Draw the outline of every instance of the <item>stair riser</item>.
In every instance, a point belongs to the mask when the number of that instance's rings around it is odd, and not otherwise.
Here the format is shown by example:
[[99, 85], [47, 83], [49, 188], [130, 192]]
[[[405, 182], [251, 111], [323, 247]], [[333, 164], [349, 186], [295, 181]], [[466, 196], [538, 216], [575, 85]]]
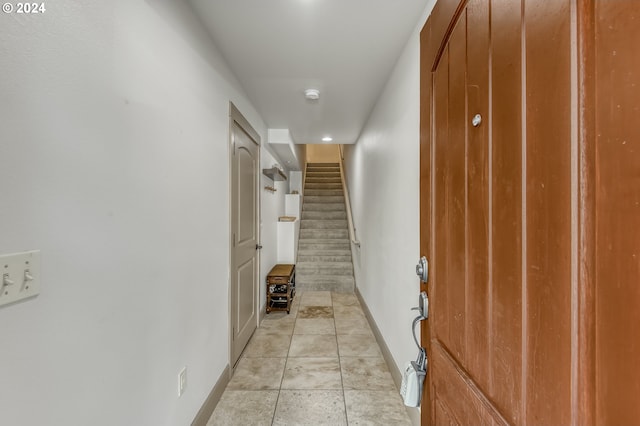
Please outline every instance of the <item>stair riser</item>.
[[340, 168], [338, 167], [310, 167], [306, 169], [306, 174], [313, 173], [340, 173]]
[[308, 203], [304, 202], [303, 205], [303, 211], [345, 211], [345, 203]]
[[339, 178], [341, 177], [340, 172], [329, 172], [320, 171], [316, 172], [307, 172], [306, 175], [305, 181], [309, 179], [310, 178]]
[[347, 229], [347, 220], [313, 220], [305, 219], [301, 221], [301, 229]]
[[340, 171], [340, 165], [336, 164], [335, 165], [331, 164], [324, 166], [319, 166], [310, 164], [308, 165], [307, 166], [307, 172], [324, 171]]
[[338, 177], [307, 177], [307, 178], [304, 183], [341, 183], [341, 179]]
[[298, 282], [313, 283], [349, 283], [354, 281], [354, 276], [347, 276], [339, 275], [335, 276], [328, 275], [322, 276], [318, 275], [302, 274], [296, 273], [296, 285]]
[[344, 239], [348, 238], [348, 230], [336, 229], [300, 229], [300, 239], [310, 238], [311, 239]]
[[354, 281], [353, 277], [341, 277], [337, 278], [323, 277], [317, 278], [313, 277], [305, 278], [307, 277], [297, 278], [296, 281], [296, 287], [297, 291], [323, 291], [346, 292], [352, 293], [354, 290]]
[[300, 251], [301, 254], [317, 256], [351, 256], [351, 249], [343, 249], [321, 250], [314, 250], [308, 249], [306, 250]]
[[322, 242], [306, 242], [303, 240], [299, 240], [299, 254], [303, 253], [307, 250], [331, 250], [350, 249], [350, 240], [334, 240], [336, 241], [329, 240], [325, 240]]
[[305, 182], [305, 193], [307, 189], [342, 189], [342, 184], [340, 183], [311, 183]]
[[346, 219], [346, 211], [303, 211], [302, 216], [302, 220], [309, 219], [324, 219], [329, 220], [342, 219]]
[[344, 203], [345, 201], [344, 196], [327, 196], [319, 195], [321, 196], [313, 195], [307, 195], [303, 198], [305, 203]]
[[305, 197], [312, 196], [343, 196], [343, 192], [342, 189], [337, 190], [333, 189], [334, 190], [320, 189], [307, 189], [304, 194]]
[[328, 166], [333, 167], [339, 167], [339, 163], [333, 162], [308, 162], [307, 165], [307, 167], [324, 167]]
[[351, 266], [348, 268], [341, 268], [318, 265], [311, 267], [303, 267], [296, 264], [296, 275], [317, 275], [322, 276], [326, 275], [337, 276], [353, 276], [353, 271]]
[[352, 260], [351, 255], [337, 256], [322, 256], [314, 255], [300, 254], [301, 252], [299, 250], [297, 260], [299, 262], [316, 262], [320, 263], [335, 262], [351, 262]]

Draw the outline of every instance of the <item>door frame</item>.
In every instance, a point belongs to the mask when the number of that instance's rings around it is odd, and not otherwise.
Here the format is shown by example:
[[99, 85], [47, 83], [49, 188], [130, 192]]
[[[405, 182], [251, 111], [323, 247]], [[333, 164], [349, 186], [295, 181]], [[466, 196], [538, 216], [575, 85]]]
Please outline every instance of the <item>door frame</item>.
[[[240, 127], [256, 142], [258, 155], [256, 179], [256, 219], [256, 236], [258, 243], [260, 240], [260, 217], [261, 211], [260, 196], [261, 192], [259, 189], [260, 184], [261, 152], [262, 147], [260, 136], [249, 122], [234, 104], [230, 100], [229, 107], [228, 158], [228, 195], [229, 217], [228, 248], [229, 258], [227, 287], [228, 289], [228, 307], [229, 311], [228, 338], [229, 351], [228, 353], [230, 378], [233, 374], [237, 363], [232, 362], [234, 357], [233, 332], [234, 323], [233, 318], [234, 309], [233, 304], [232, 286], [233, 282], [232, 276], [234, 265], [233, 195], [233, 155], [234, 151], [233, 140], [233, 129], [234, 123]], [[260, 318], [259, 312], [260, 300], [260, 269], [261, 261], [260, 250], [256, 250], [255, 282], [257, 283], [254, 300], [254, 309], [256, 313], [256, 328], [259, 324]]]

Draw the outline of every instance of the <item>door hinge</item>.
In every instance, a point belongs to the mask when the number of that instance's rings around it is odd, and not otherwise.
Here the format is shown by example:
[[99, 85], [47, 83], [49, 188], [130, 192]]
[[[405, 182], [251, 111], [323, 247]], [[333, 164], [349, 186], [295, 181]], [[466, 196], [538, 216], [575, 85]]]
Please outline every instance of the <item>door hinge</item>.
[[236, 244], [236, 235], [237, 234], [233, 233], [233, 245], [235, 248]]

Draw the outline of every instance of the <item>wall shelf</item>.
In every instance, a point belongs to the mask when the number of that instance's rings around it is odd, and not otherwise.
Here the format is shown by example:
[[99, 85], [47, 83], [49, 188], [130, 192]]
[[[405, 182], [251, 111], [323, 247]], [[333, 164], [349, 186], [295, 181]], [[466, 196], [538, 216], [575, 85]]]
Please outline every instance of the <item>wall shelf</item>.
[[286, 175], [281, 170], [276, 167], [275, 167], [267, 169], [263, 169], [263, 174], [271, 179], [275, 182], [276, 181], [286, 181], [287, 179]]

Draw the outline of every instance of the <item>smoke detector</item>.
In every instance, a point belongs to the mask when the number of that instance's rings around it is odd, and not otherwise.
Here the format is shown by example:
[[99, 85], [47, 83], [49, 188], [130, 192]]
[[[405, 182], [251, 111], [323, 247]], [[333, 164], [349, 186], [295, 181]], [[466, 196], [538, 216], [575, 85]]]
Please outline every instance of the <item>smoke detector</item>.
[[304, 91], [305, 95], [305, 98], [309, 100], [318, 100], [320, 96], [320, 94], [319, 90], [315, 89], [308, 89]]

